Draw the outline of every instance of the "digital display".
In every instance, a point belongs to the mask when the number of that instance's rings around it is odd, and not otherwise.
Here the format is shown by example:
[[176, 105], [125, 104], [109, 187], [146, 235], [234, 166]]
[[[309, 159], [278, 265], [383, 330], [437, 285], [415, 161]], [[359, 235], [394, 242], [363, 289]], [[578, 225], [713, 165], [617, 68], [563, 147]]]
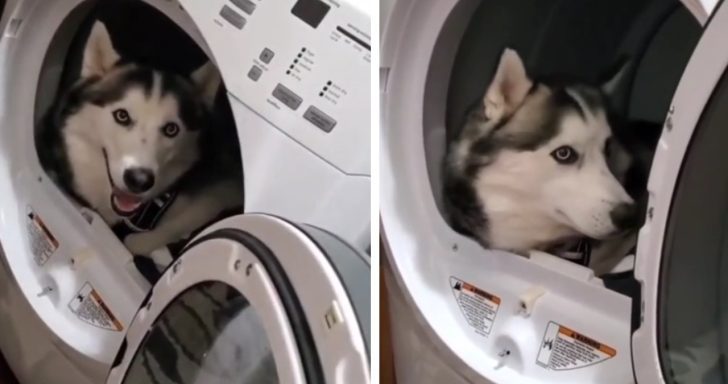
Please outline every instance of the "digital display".
[[292, 10], [293, 14], [314, 28], [318, 27], [323, 19], [331, 9], [331, 6], [320, 0], [298, 0]]

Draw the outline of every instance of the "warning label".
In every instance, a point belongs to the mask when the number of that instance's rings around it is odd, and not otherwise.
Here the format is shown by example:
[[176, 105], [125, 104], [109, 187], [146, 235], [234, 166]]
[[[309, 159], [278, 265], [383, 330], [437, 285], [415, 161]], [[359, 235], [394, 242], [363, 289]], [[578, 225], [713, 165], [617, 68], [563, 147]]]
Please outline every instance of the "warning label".
[[116, 319], [97, 291], [87, 281], [81, 289], [68, 305], [70, 309], [79, 319], [92, 325], [101, 328], [114, 331], [122, 331], [123, 327], [118, 319]]
[[489, 334], [496, 317], [501, 301], [499, 297], [486, 292], [462, 280], [452, 277], [450, 279], [450, 285], [456, 300], [461, 310], [469, 325], [474, 329], [477, 334], [487, 337]]
[[553, 370], [569, 370], [582, 368], [602, 362], [615, 356], [617, 352], [614, 348], [605, 345], [577, 332], [553, 322], [548, 323], [537, 359], [537, 364], [545, 368]]
[[27, 213], [27, 218], [28, 218], [26, 227], [29, 234], [31, 249], [36, 263], [41, 266], [44, 265], [54, 252], [58, 249], [59, 243], [39, 216], [28, 206]]

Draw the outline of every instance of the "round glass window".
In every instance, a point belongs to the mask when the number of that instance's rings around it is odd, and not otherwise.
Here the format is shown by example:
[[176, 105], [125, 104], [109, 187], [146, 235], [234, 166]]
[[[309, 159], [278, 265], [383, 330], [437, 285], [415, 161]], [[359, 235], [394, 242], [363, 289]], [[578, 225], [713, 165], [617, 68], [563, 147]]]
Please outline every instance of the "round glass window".
[[246, 299], [236, 290], [221, 282], [206, 282], [188, 289], [174, 300], [162, 313], [150, 329], [133, 359], [124, 381], [130, 384], [182, 383], [187, 384], [266, 384], [279, 383], [275, 363], [270, 345], [258, 314]]
[[728, 283], [728, 75], [724, 75], [714, 91], [693, 135], [680, 171], [667, 226], [660, 283], [659, 320], [659, 339], [663, 373], [668, 383], [728, 383]]

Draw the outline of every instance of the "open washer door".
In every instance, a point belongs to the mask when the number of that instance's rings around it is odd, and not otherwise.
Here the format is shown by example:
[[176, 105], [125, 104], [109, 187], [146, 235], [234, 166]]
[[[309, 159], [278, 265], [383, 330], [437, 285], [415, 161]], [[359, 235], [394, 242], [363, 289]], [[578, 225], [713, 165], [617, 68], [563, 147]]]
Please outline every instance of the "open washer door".
[[206, 230], [194, 239], [180, 258], [170, 266], [144, 301], [130, 326], [107, 379], [107, 383], [161, 383], [166, 382], [215, 384], [224, 383], [369, 383], [370, 309], [370, 259], [331, 234], [311, 226], [297, 225], [269, 215], [243, 215], [227, 219]]
[[728, 368], [725, 362], [728, 354], [728, 309], [726, 277], [728, 262], [728, 174], [725, 145], [728, 139], [728, 52], [725, 48], [725, 38], [728, 34], [728, 4], [724, 0], [716, 8], [683, 74], [673, 99], [655, 156], [649, 184], [650, 204], [648, 219], [640, 234], [634, 275], [642, 284], [642, 324], [633, 336], [633, 357], [635, 375], [638, 383], [728, 383]]

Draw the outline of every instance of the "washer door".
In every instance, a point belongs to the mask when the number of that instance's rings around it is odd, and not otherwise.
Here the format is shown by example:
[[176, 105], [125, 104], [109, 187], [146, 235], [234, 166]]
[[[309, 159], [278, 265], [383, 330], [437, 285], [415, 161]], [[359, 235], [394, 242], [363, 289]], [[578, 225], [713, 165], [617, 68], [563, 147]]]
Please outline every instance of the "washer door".
[[728, 309], [726, 278], [728, 254], [728, 198], [728, 173], [725, 146], [728, 135], [728, 53], [725, 49], [725, 38], [728, 34], [728, 3], [721, 2], [713, 14], [684, 72], [673, 99], [654, 159], [648, 188], [650, 192], [650, 214], [639, 238], [634, 276], [642, 283], [642, 320], [640, 328], [633, 335], [633, 358], [636, 379], [640, 383], [728, 383], [725, 360], [728, 355]]
[[266, 215], [242, 215], [225, 220], [206, 230], [190, 243], [183, 255], [171, 265], [143, 302], [131, 325], [108, 377], [107, 383], [160, 383], [164, 382], [214, 384], [221, 383], [369, 383], [369, 317], [370, 267], [368, 258], [332, 235], [314, 227], [300, 226]]

